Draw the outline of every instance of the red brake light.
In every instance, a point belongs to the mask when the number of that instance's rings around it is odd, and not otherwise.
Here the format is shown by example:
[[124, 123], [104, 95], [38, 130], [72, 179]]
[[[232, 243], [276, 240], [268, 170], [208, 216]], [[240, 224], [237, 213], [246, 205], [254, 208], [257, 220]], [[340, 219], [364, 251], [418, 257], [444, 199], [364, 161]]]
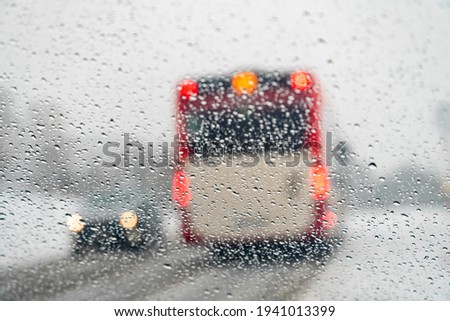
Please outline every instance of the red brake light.
[[325, 229], [332, 229], [337, 223], [337, 216], [334, 212], [328, 211], [327, 211], [324, 216], [323, 219], [323, 225]]
[[198, 93], [198, 85], [195, 81], [191, 80], [184, 80], [180, 85], [180, 96], [185, 99], [189, 99], [191, 97], [189, 96], [197, 95]]
[[180, 204], [183, 207], [187, 207], [189, 204], [192, 197], [190, 189], [190, 178], [184, 170], [177, 170], [173, 177], [172, 194], [173, 200]]
[[328, 176], [327, 168], [323, 165], [317, 165], [319, 166], [312, 167], [310, 171], [310, 190], [313, 197], [318, 200], [322, 200], [327, 198], [330, 191], [330, 184]]
[[296, 89], [302, 91], [306, 89], [310, 86], [312, 80], [311, 76], [308, 72], [304, 71], [296, 71], [291, 74], [290, 80], [292, 89]]

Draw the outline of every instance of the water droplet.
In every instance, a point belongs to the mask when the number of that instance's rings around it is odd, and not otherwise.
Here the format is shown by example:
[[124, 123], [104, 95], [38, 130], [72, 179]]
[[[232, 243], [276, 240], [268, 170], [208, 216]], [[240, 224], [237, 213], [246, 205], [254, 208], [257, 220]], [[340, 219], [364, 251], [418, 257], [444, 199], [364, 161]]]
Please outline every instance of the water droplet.
[[377, 167], [376, 163], [372, 162], [369, 164], [369, 169], [373, 170], [377, 168]]

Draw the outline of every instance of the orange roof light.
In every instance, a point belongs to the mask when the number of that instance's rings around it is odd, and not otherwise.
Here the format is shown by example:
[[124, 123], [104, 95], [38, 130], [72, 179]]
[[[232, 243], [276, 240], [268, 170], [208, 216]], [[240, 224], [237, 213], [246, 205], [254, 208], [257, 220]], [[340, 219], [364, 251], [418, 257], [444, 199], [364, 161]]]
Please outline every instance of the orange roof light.
[[310, 86], [311, 82], [312, 81], [311, 76], [308, 72], [304, 71], [296, 71], [291, 74], [291, 87], [298, 90], [302, 91], [306, 89]]
[[258, 79], [256, 74], [252, 72], [241, 72], [233, 76], [232, 81], [232, 86], [236, 92], [236, 93], [240, 95], [245, 94], [249, 94], [253, 93], [256, 89], [258, 85]]

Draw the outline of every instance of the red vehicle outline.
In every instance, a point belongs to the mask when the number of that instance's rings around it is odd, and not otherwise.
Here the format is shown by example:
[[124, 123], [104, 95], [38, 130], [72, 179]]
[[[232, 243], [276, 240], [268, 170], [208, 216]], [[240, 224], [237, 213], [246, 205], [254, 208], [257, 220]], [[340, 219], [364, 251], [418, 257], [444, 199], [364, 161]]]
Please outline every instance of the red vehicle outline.
[[[312, 156], [316, 161], [314, 166], [310, 168], [310, 188], [315, 216], [314, 222], [305, 233], [298, 235], [295, 239], [306, 240], [319, 240], [327, 238], [327, 231], [332, 229], [336, 223], [336, 215], [328, 210], [328, 202], [331, 189], [326, 165], [324, 161], [324, 152], [322, 141], [321, 118], [322, 118], [321, 97], [319, 85], [315, 77], [309, 72], [301, 70], [293, 72], [284, 76], [286, 80], [286, 94], [293, 95], [296, 101], [310, 97], [313, 105], [309, 114], [309, 124], [310, 129], [307, 134], [306, 145], [307, 143]], [[193, 228], [187, 207], [192, 197], [189, 186], [190, 182], [189, 176], [185, 171], [185, 165], [188, 160], [189, 152], [187, 145], [184, 114], [188, 110], [191, 103], [191, 98], [202, 94], [197, 81], [190, 79], [186, 79], [181, 82], [177, 88], [175, 111], [175, 132], [177, 137], [175, 151], [175, 164], [172, 177], [172, 197], [181, 216], [181, 231], [182, 237], [186, 243], [193, 244], [203, 243], [203, 239]], [[274, 100], [274, 90], [269, 87], [264, 91], [263, 100]], [[228, 91], [215, 92], [214, 102], [225, 100]], [[206, 105], [212, 102], [213, 97], [205, 97]], [[296, 77], [300, 74], [300, 81], [296, 83]], [[259, 75], [266, 73], [255, 73]], [[252, 242], [255, 240], [247, 240]]]

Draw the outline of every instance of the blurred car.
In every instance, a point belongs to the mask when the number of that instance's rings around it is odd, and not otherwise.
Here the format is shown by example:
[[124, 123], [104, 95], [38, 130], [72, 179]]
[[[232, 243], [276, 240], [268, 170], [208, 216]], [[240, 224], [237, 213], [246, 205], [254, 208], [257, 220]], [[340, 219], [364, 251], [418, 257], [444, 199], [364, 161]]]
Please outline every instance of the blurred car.
[[84, 211], [69, 216], [67, 224], [69, 229], [73, 235], [73, 250], [74, 254], [83, 254], [95, 250], [105, 251], [116, 249], [138, 249], [155, 245], [161, 238], [161, 221], [153, 205], [150, 197], [145, 196], [141, 191], [126, 193], [106, 193], [94, 194], [87, 199], [82, 207]]
[[337, 221], [337, 215], [329, 210], [331, 187], [323, 154], [321, 125], [320, 96], [317, 82], [310, 72], [299, 70], [290, 73], [245, 71], [226, 76], [191, 79], [181, 81], [177, 93], [176, 118], [177, 152], [172, 184], [172, 196], [181, 215], [182, 225], [182, 236], [187, 243], [201, 243], [215, 246], [275, 243], [308, 243], [330, 239], [333, 235]]

